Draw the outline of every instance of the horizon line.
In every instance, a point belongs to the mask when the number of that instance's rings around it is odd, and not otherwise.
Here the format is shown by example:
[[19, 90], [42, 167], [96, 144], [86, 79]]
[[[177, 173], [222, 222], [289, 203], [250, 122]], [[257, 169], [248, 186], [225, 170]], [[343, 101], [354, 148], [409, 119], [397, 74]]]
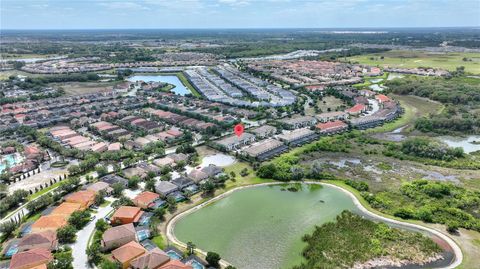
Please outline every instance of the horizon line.
[[47, 28], [6, 28], [4, 29], [0, 28], [0, 31], [43, 31], [47, 30], [56, 31], [81, 30], [300, 30], [307, 29], [305, 30], [326, 29], [437, 29], [460, 28], [470, 28], [480, 30], [480, 25], [476, 26], [389, 26], [385, 27], [377, 26], [349, 27], [249, 27], [245, 28], [239, 27], [214, 27], [186, 28], [179, 27], [179, 28], [112, 28]]

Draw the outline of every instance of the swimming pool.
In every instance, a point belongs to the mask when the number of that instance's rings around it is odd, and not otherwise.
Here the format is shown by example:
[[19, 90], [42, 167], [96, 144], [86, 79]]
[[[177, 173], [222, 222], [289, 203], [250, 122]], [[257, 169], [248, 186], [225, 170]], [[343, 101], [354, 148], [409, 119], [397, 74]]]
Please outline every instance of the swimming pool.
[[170, 250], [166, 252], [169, 257], [174, 260], [181, 260], [182, 258], [182, 256], [178, 253], [172, 250]]
[[205, 268], [202, 264], [195, 260], [192, 260], [186, 263], [187, 264], [188, 264], [192, 266], [193, 268], [194, 269], [205, 269]]
[[148, 231], [144, 230], [139, 231], [137, 232], [137, 236], [139, 241], [142, 241], [148, 238], [149, 238], [150, 235]]
[[7, 250], [9, 251], [6, 251], [5, 256], [7, 257], [11, 257], [18, 252], [18, 247], [15, 245], [11, 247]]
[[5, 169], [6, 171], [7, 167], [9, 168], [21, 162], [21, 158], [20, 158], [14, 154], [8, 154], [10, 155], [5, 155], [1, 157], [0, 158], [0, 175]]

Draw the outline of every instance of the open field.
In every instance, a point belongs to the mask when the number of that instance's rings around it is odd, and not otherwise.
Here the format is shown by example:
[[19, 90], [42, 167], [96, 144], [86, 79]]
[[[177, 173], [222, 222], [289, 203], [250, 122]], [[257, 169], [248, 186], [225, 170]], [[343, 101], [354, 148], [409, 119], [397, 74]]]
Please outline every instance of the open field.
[[59, 55], [45, 54], [25, 54], [5, 53], [1, 53], [0, 55], [0, 59], [5, 60], [9, 60], [22, 59], [41, 58], [49, 58], [58, 56]]
[[113, 86], [119, 83], [118, 81], [113, 81], [115, 82], [75, 82], [55, 83], [51, 84], [51, 86], [63, 88], [65, 92], [65, 95], [69, 96], [72, 95], [78, 95], [82, 94], [95, 93], [104, 90], [109, 89]]
[[[388, 51], [388, 52], [368, 54], [350, 57], [346, 59], [351, 62], [356, 62], [373, 66], [386, 67], [386, 66], [404, 68], [427, 67], [431, 67], [449, 70], [450, 71], [454, 71], [456, 67], [463, 66], [465, 67], [465, 71], [474, 74], [480, 74], [480, 53], [433, 53], [418, 51]], [[467, 61], [463, 61], [463, 58], [467, 58]], [[383, 55], [384, 59], [380, 59]]]
[[317, 102], [317, 105], [322, 112], [336, 111], [336, 109], [342, 106], [346, 106], [344, 102], [340, 99], [333, 96], [327, 96], [323, 98], [323, 100]]
[[400, 102], [405, 111], [403, 115], [398, 119], [392, 122], [387, 123], [383, 125], [366, 131], [368, 133], [389, 132], [393, 131], [398, 128], [403, 127], [408, 125], [408, 129], [412, 129], [414, 124], [415, 120], [419, 118], [430, 114], [434, 115], [440, 113], [443, 108], [443, 105], [437, 102], [428, 99], [415, 96], [407, 95], [395, 95], [391, 94], [392, 98]]

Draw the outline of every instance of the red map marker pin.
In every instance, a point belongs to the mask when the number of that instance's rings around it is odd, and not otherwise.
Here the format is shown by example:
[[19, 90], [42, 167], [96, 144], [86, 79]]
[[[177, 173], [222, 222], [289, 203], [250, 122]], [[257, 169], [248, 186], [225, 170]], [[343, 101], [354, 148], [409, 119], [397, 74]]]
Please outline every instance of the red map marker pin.
[[244, 130], [244, 126], [241, 124], [237, 124], [236, 126], [235, 124], [234, 130], [235, 134], [239, 137], [243, 134]]

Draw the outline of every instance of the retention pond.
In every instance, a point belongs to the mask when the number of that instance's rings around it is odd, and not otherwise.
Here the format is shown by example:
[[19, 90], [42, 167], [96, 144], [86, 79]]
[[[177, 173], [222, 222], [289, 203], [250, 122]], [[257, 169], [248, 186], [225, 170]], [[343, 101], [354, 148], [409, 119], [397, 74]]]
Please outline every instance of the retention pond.
[[[172, 229], [176, 238], [184, 243], [193, 242], [201, 250], [218, 252], [223, 258], [238, 268], [261, 268], [265, 269], [284, 268], [289, 268], [302, 262], [301, 252], [305, 245], [301, 240], [302, 236], [313, 231], [314, 227], [333, 220], [344, 210], [349, 210], [369, 218], [375, 218], [365, 214], [357, 205], [349, 194], [334, 186], [313, 184], [299, 184], [296, 185], [297, 191], [287, 191], [289, 185], [269, 185], [250, 187], [235, 191], [220, 199], [199, 208], [174, 220]], [[407, 268], [438, 268], [448, 266], [455, 258], [449, 246], [440, 238], [423, 230], [387, 222], [392, 226], [426, 233], [441, 245], [447, 246], [444, 255], [444, 259], [438, 262], [423, 266], [410, 266]]]

